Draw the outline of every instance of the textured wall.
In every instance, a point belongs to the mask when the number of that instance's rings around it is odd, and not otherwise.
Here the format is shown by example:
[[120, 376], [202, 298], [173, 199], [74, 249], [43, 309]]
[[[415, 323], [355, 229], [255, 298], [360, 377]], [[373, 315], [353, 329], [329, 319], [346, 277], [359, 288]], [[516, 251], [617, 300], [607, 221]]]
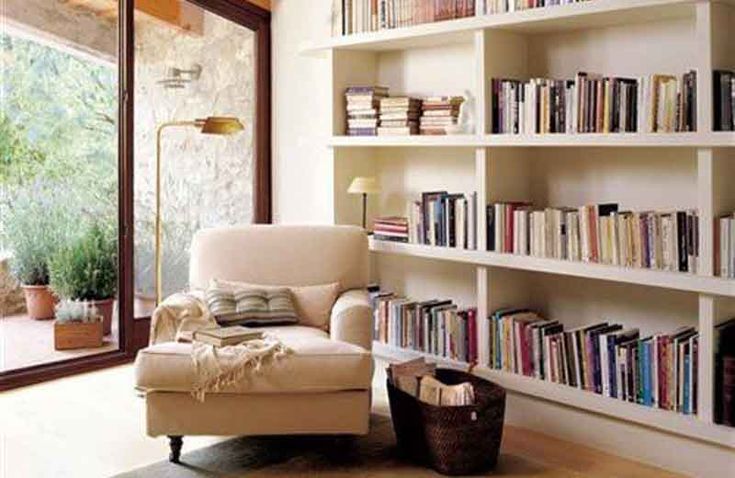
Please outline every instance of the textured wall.
[[25, 308], [23, 294], [17, 282], [12, 276], [9, 271], [8, 258], [0, 253], [0, 317], [14, 314], [22, 312]]
[[[203, 35], [189, 34], [160, 22], [138, 23], [135, 42], [136, 67], [135, 114], [136, 280], [137, 292], [150, 293], [153, 285], [152, 252], [156, 126], [166, 121], [195, 119], [211, 115], [240, 117], [247, 130], [234, 136], [224, 137], [201, 135], [192, 128], [167, 129], [164, 134], [163, 145], [164, 180], [163, 185], [165, 243], [164, 252], [164, 271], [166, 290], [170, 292], [186, 287], [188, 271], [188, 249], [192, 233], [202, 227], [250, 222], [252, 213], [252, 128], [254, 83], [253, 56], [254, 34], [248, 30], [213, 14], [205, 13]], [[190, 68], [194, 63], [202, 66], [201, 78], [182, 89], [166, 89], [158, 82], [164, 78], [167, 67]]]

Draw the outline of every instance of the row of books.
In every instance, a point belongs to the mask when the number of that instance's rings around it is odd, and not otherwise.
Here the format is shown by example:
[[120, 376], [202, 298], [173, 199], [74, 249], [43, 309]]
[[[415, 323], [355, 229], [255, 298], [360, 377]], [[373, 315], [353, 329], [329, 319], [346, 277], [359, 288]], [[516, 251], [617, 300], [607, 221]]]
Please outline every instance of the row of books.
[[642, 337], [638, 329], [625, 329], [622, 325], [605, 322], [566, 330], [559, 321], [545, 319], [535, 312], [525, 309], [507, 309], [494, 312], [489, 319], [490, 367], [496, 369], [567, 385], [606, 396], [657, 408], [688, 414], [697, 414], [699, 335], [694, 327], [681, 327], [668, 334], [663, 333]]
[[714, 404], [714, 422], [720, 424], [735, 427], [735, 317], [716, 326], [714, 330], [715, 373]]
[[369, 32], [481, 15], [511, 12], [525, 9], [577, 3], [585, 0], [334, 0], [333, 35], [342, 35]]
[[713, 117], [714, 123], [712, 128], [716, 131], [735, 131], [735, 71], [719, 70], [713, 72]]
[[388, 88], [380, 86], [351, 86], [346, 89], [345, 94], [346, 103], [347, 135], [352, 136], [373, 136], [377, 134], [377, 129], [380, 107], [380, 101], [388, 96]]
[[728, 278], [735, 278], [735, 212], [731, 215], [720, 217], [718, 221], [718, 233], [716, 236], [718, 243], [719, 272], [721, 277]]
[[471, 363], [478, 361], [476, 308], [462, 309], [450, 300], [439, 300], [417, 301], [387, 292], [371, 292], [374, 320], [374, 340], [395, 347], [408, 349], [460, 361]]
[[407, 217], [389, 216], [387, 217], [380, 217], [373, 220], [373, 233], [375, 239], [400, 242], [409, 242], [409, 223]]
[[583, 2], [588, 0], [480, 0], [480, 4], [478, 7], [483, 14], [492, 14], [512, 12], [528, 9], [570, 4]]
[[517, 202], [491, 204], [487, 206], [487, 226], [488, 250], [503, 253], [622, 266], [694, 273], [697, 269], [699, 254], [699, 223], [696, 211], [646, 212], [621, 211], [618, 204], [613, 203], [582, 206], [578, 208], [557, 208], [535, 209], [528, 203]]
[[419, 244], [467, 249], [473, 250], [477, 248], [477, 192], [465, 193], [449, 193], [445, 191], [422, 192], [420, 200], [409, 202], [409, 242]]
[[690, 71], [680, 77], [658, 74], [637, 78], [604, 77], [600, 75], [581, 72], [572, 80], [536, 78], [525, 81], [513, 79], [491, 79], [492, 110], [492, 134], [598, 133], [696, 131], [696, 72]]

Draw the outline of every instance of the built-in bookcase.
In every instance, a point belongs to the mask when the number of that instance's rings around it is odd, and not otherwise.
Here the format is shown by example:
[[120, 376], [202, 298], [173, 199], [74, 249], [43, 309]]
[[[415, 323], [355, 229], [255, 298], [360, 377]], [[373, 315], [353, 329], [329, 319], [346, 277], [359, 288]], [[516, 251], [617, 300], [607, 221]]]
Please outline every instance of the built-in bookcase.
[[[304, 48], [310, 54], [325, 52], [331, 65], [332, 135], [326, 140], [333, 162], [334, 223], [359, 224], [361, 202], [345, 192], [354, 175], [378, 176], [383, 192], [369, 201], [369, 215], [406, 215], [407, 201], [418, 199], [422, 191], [441, 190], [478, 194], [478, 249], [470, 251], [410, 244], [371, 241], [374, 279], [387, 289], [418, 299], [452, 298], [461, 305], [478, 307], [480, 363], [474, 373], [497, 381], [511, 391], [730, 448], [735, 447], [734, 430], [713, 424], [713, 333], [715, 325], [735, 315], [735, 281], [716, 277], [715, 218], [735, 210], [735, 133], [712, 131], [712, 69], [735, 69], [735, 1], [680, 0], [594, 0], [580, 3], [332, 38]], [[496, 309], [511, 306], [530, 307], [571, 327], [607, 320], [641, 329], [642, 334], [671, 331], [680, 325], [697, 325], [700, 335], [698, 416], [687, 416], [607, 398], [589, 392], [487, 368], [487, 315]], [[538, 207], [614, 202], [629, 210], [697, 209], [700, 223], [699, 266], [696, 274], [628, 268], [487, 252], [484, 207], [488, 202], [526, 200]], [[494, 76], [526, 79], [533, 77], [572, 78], [579, 70], [614, 76], [642, 76], [657, 73], [681, 74], [691, 69], [697, 72], [697, 132], [680, 133], [492, 135], [490, 81]], [[456, 136], [345, 137], [345, 88], [356, 85], [387, 85], [392, 95], [469, 95], [474, 101], [474, 131]], [[399, 360], [421, 354], [375, 345], [376, 354]]]

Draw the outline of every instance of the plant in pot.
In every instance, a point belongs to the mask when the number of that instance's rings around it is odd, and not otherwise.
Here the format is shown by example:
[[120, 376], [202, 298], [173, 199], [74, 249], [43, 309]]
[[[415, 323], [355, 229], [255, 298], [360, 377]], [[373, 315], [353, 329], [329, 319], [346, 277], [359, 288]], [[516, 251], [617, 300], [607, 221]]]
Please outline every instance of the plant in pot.
[[111, 332], [112, 317], [117, 284], [117, 242], [113, 227], [99, 222], [92, 224], [81, 236], [57, 252], [51, 260], [49, 266], [51, 287], [55, 293], [64, 298], [87, 302], [96, 307], [103, 319], [103, 327], [105, 336]]
[[103, 345], [103, 320], [96, 307], [87, 302], [64, 300], [59, 303], [56, 308], [56, 319], [54, 325], [54, 342], [56, 350], [62, 350], [99, 347]]
[[64, 244], [69, 235], [71, 221], [68, 212], [47, 198], [53, 198], [37, 187], [31, 187], [14, 196], [12, 203], [6, 210], [2, 222], [5, 241], [12, 254], [10, 265], [13, 276], [20, 282], [24, 292], [28, 316], [34, 319], [53, 319], [56, 299], [49, 288], [49, 260]]

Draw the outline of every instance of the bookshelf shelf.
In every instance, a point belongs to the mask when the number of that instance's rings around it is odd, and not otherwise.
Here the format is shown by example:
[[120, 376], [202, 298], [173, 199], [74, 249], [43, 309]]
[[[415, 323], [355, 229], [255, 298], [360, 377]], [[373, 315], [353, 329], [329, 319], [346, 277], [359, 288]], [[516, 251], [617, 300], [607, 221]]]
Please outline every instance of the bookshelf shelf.
[[409, 136], [333, 136], [329, 141], [328, 146], [342, 148], [371, 147], [474, 147], [478, 148], [509, 147], [683, 147], [687, 148], [708, 147], [735, 147], [735, 133], [725, 132], [715, 132], [711, 133], [665, 133], [579, 134], [517, 135], [487, 135], [423, 136], [419, 135]]
[[460, 19], [366, 33], [362, 33], [333, 37], [323, 42], [307, 45], [301, 49], [305, 54], [334, 49], [379, 51], [434, 46], [450, 43], [471, 42], [475, 32], [492, 29], [533, 33], [575, 30], [581, 27], [600, 27], [633, 22], [641, 22], [694, 16], [697, 0], [592, 0], [585, 2], [542, 8], [523, 10], [515, 12]]
[[618, 282], [730, 297], [735, 297], [735, 280], [691, 274], [644, 269], [626, 268], [604, 265], [499, 253], [487, 251], [463, 250], [452, 248], [384, 241], [370, 239], [370, 250], [377, 253], [398, 254], [407, 256], [456, 262], [477, 265], [562, 275]]
[[[486, 367], [477, 367], [472, 370], [475, 375], [493, 381], [510, 391], [616, 418], [659, 429], [664, 431], [730, 447], [735, 447], [735, 432], [729, 428], [709, 423], [698, 418], [618, 400], [568, 386], [540, 380], [516, 374], [490, 369]], [[399, 361], [422, 357], [436, 362], [443, 366], [467, 370], [468, 364], [411, 350], [396, 348], [377, 341], [373, 343], [373, 354], [389, 361]]]
[[[730, 38], [735, 25], [735, 0], [593, 0], [577, 3], [329, 38], [301, 50], [329, 60], [328, 92], [331, 120], [320, 134], [320, 153], [329, 158], [332, 185], [323, 198], [330, 203], [331, 220], [338, 224], [359, 224], [362, 203], [346, 192], [352, 178], [360, 176], [375, 176], [383, 192], [368, 199], [368, 217], [405, 216], [424, 192], [444, 191], [472, 197], [478, 251], [370, 239], [372, 278], [385, 289], [420, 301], [447, 296], [463, 307], [473, 303], [479, 320], [505, 307], [530, 307], [573, 328], [607, 320], [650, 334], [696, 325], [699, 337], [697, 418], [607, 398], [566, 386], [483, 368], [474, 369], [478, 375], [490, 378], [514, 392], [538, 399], [525, 401], [523, 405], [539, 410], [550, 401], [590, 412], [590, 416], [606, 416], [660, 431], [660, 442], [675, 433], [677, 447], [684, 438], [716, 445], [706, 449], [713, 462], [721, 463], [722, 447], [735, 448], [735, 431], [715, 424], [715, 326], [735, 315], [735, 280], [717, 277], [719, 237], [714, 234], [719, 217], [735, 212], [735, 132], [713, 132], [713, 69], [735, 69], [735, 49]], [[486, 205], [520, 200], [538, 207], [610, 203], [635, 211], [697, 211], [699, 223], [697, 274], [631, 268], [483, 251], [488, 239]], [[526, 135], [492, 134], [494, 111], [491, 79], [574, 78], [578, 72], [608, 76], [641, 78], [659, 74], [679, 75], [696, 70], [696, 132]], [[348, 87], [373, 85], [388, 87], [390, 95], [430, 96], [463, 95], [470, 98], [475, 134], [439, 136], [343, 136], [349, 119], [344, 94]], [[375, 344], [375, 354], [398, 360], [425, 355]], [[488, 364], [487, 324], [478, 326], [480, 364]], [[467, 368], [465, 363], [431, 357], [450, 367]]]

